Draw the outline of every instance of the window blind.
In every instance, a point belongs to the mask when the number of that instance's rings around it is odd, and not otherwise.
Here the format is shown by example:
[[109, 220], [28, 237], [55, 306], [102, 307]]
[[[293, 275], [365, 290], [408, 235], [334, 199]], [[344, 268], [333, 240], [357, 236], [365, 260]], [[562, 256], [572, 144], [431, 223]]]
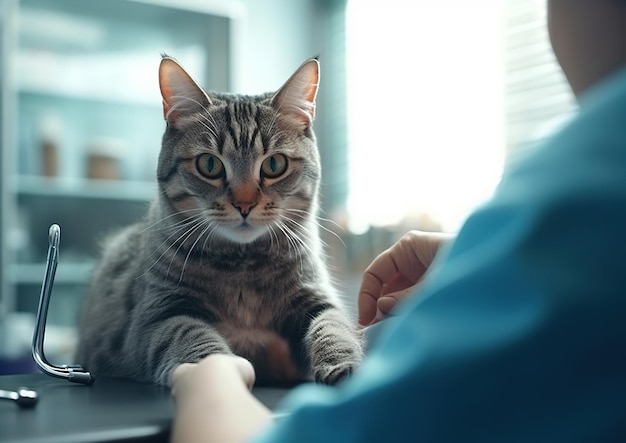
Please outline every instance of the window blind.
[[551, 49], [547, 27], [546, 0], [506, 0], [505, 17], [505, 102], [506, 162], [510, 162], [528, 147], [541, 140], [556, 126], [574, 112], [576, 106], [573, 95]]

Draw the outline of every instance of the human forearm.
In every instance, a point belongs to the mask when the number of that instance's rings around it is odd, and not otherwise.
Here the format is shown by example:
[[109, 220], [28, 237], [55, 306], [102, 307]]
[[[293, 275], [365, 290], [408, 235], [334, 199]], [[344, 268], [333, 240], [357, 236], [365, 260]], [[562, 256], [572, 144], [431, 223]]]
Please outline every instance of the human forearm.
[[247, 441], [271, 422], [271, 415], [268, 409], [251, 394], [246, 384], [251, 384], [250, 378], [243, 374], [232, 361], [233, 357], [225, 356], [211, 356], [197, 365], [184, 365], [175, 372], [172, 382], [175, 401], [175, 418], [172, 436], [172, 441], [176, 443], [222, 442], [226, 443]]

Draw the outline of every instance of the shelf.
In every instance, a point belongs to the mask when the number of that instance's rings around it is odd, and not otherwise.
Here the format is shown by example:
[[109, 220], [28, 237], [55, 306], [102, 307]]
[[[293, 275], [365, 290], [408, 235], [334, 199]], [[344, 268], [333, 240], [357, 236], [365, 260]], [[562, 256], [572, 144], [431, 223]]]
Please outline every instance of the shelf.
[[[95, 263], [91, 262], [78, 263], [64, 262], [66, 263], [59, 262], [55, 278], [55, 284], [84, 284], [88, 282]], [[17, 263], [10, 265], [8, 275], [11, 282], [15, 284], [34, 284], [41, 285], [46, 265], [43, 263]]]
[[157, 99], [158, 95], [154, 94], [149, 97], [133, 97], [127, 94], [118, 93], [114, 94], [85, 91], [67, 87], [63, 89], [33, 84], [20, 85], [17, 93], [27, 95], [33, 95], [49, 97], [56, 99], [67, 100], [75, 100], [87, 102], [96, 102], [130, 106], [140, 106], [148, 108], [160, 109], [161, 103]]
[[76, 178], [65, 178], [34, 176], [19, 176], [16, 181], [16, 192], [21, 196], [63, 198], [93, 199], [127, 201], [150, 202], [156, 195], [157, 187], [156, 183], [144, 181], [99, 180]]
[[16, 73], [18, 92], [50, 95], [58, 98], [85, 99], [115, 103], [150, 105], [156, 107], [160, 105], [158, 83], [145, 80], [154, 76], [158, 65], [158, 58], [151, 51], [78, 54], [43, 51], [38, 48], [21, 47], [16, 58]]
[[[79, 53], [42, 50], [38, 44], [35, 48], [22, 46], [16, 57], [16, 84], [18, 93], [49, 96], [58, 99], [85, 100], [120, 105], [145, 106], [157, 109], [161, 108], [161, 95], [156, 77], [160, 59], [158, 45], [126, 50], [112, 49], [95, 53]], [[206, 78], [205, 62], [206, 56], [204, 48], [198, 45], [176, 48], [177, 57], [186, 61], [186, 68], [198, 78], [202, 79]]]

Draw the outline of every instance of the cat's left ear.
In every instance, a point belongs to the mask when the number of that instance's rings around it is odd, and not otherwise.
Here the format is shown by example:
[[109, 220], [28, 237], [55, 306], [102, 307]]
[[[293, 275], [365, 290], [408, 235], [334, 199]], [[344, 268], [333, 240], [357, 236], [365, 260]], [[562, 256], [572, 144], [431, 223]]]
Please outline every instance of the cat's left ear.
[[310, 59], [301, 65], [287, 81], [275, 94], [271, 100], [271, 104], [280, 112], [289, 116], [308, 127], [312, 124], [315, 116], [315, 102], [318, 89], [320, 74], [320, 67], [317, 59]]
[[203, 90], [183, 68], [172, 58], [167, 56], [163, 56], [159, 69], [159, 84], [163, 100], [163, 108], [164, 118], [171, 123], [175, 123], [181, 115], [183, 115], [204, 110], [211, 104], [211, 100]]

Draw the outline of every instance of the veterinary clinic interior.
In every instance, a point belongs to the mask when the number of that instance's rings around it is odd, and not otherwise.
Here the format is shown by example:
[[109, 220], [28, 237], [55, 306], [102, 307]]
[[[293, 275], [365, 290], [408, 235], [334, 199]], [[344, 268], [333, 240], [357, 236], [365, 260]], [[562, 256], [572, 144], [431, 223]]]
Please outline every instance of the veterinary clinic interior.
[[[576, 105], [549, 47], [543, 0], [413, 1], [297, 0], [0, 0], [0, 375], [39, 373], [31, 349], [47, 264], [51, 225], [60, 227], [57, 268], [46, 317], [44, 352], [51, 363], [72, 363], [77, 340], [77, 324], [82, 300], [106, 235], [140, 219], [157, 193], [156, 168], [165, 125], [157, 71], [162, 54], [172, 55], [207, 90], [246, 94], [275, 91], [304, 60], [317, 56], [321, 70], [313, 125], [320, 154], [322, 174], [317, 222], [334, 283], [353, 316], [362, 273], [370, 262], [408, 230], [456, 232], [469, 213], [493, 193], [504, 166], [525, 152], [572, 113]], [[458, 31], [453, 35], [440, 25], [443, 19]], [[449, 14], [453, 8], [464, 10], [462, 14]]]

